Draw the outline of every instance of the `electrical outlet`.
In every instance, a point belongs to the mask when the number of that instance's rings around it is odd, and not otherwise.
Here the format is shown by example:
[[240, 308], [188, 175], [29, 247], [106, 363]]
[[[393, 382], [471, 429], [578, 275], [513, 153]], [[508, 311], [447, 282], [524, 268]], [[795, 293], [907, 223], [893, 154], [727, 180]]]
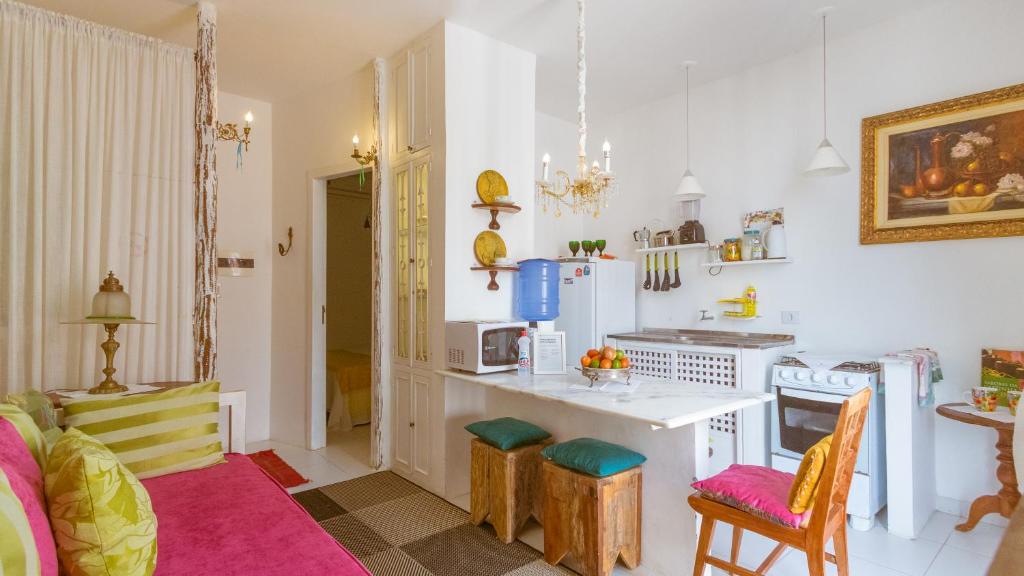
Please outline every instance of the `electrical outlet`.
[[782, 324], [799, 324], [800, 322], [799, 311], [781, 311], [781, 320]]

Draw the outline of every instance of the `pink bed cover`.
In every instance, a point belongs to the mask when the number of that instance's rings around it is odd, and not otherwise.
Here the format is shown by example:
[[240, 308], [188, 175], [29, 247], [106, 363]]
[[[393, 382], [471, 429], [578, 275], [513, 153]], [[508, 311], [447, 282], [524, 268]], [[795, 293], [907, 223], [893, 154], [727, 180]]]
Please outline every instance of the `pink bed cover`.
[[155, 576], [174, 576], [204, 574], [233, 575], [336, 575], [341, 576], [370, 574], [353, 555], [323, 530], [301, 506], [290, 497], [284, 489], [245, 456], [228, 454], [227, 463], [200, 470], [167, 475], [142, 481], [150, 495], [158, 522], [158, 557]]

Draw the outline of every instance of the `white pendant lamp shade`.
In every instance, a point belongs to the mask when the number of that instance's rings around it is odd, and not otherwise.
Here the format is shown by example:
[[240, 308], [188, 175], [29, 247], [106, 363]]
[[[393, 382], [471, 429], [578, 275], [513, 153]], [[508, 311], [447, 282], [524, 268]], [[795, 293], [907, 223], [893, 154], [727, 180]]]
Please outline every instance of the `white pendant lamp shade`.
[[684, 62], [685, 80], [685, 93], [686, 97], [684, 117], [685, 125], [685, 155], [686, 169], [675, 193], [675, 199], [680, 201], [693, 200], [699, 200], [707, 196], [699, 182], [689, 167], [690, 163], [689, 110], [690, 93], [689, 86], [689, 68], [695, 64], [694, 60]]
[[675, 193], [676, 200], [696, 200], [704, 198], [706, 195], [695, 175], [688, 169], [687, 169]]
[[805, 175], [812, 176], [830, 176], [842, 174], [847, 172], [851, 169], [838, 152], [831, 144], [826, 137], [820, 143], [813, 157], [811, 162], [805, 170]]
[[828, 123], [827, 106], [827, 38], [826, 18], [828, 13], [832, 11], [834, 7], [826, 7], [819, 10], [822, 20], [822, 100], [823, 138], [804, 174], [808, 176], [824, 177], [838, 175], [848, 172], [850, 168], [828, 139], [827, 134]]

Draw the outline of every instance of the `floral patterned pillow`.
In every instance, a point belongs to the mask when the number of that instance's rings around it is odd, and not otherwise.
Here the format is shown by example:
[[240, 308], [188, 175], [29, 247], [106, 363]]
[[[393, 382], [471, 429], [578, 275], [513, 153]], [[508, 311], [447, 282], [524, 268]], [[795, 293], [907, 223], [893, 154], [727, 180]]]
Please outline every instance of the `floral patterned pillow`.
[[100, 442], [74, 428], [69, 428], [54, 445], [47, 463], [45, 479], [45, 492], [59, 557], [64, 571], [72, 576], [150, 576], [155, 570], [157, 551], [156, 520], [148, 493], [134, 475]]

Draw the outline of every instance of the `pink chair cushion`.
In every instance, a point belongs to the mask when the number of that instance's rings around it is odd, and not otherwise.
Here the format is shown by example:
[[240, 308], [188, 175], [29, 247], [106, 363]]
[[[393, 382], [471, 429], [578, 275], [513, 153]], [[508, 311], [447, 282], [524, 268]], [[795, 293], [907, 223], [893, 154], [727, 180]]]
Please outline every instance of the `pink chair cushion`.
[[810, 515], [810, 510], [800, 514], [792, 513], [788, 507], [788, 495], [795, 476], [791, 474], [760, 466], [733, 464], [726, 470], [712, 477], [695, 482], [691, 486], [707, 498], [748, 512], [764, 519], [794, 528], [803, 525]]
[[58, 561], [45, 503], [43, 476], [27, 445], [15, 427], [5, 419], [0, 416], [0, 466], [7, 478], [13, 492], [24, 508], [39, 556], [41, 571], [41, 576], [56, 576], [58, 572]]
[[155, 576], [173, 576], [202, 574], [235, 575], [370, 575], [357, 559], [321, 528], [297, 502], [276, 482], [244, 455], [228, 454], [226, 464], [142, 480], [149, 493], [158, 522], [157, 536], [158, 552]]

